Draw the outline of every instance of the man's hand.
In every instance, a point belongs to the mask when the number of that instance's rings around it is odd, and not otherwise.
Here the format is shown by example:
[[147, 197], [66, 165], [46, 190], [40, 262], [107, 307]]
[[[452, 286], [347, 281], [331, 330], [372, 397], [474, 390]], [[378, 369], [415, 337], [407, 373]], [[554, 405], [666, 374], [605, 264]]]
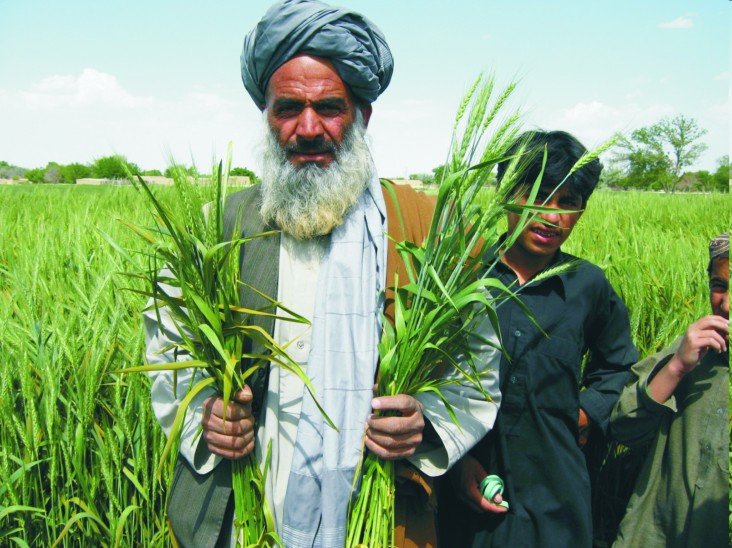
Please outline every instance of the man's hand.
[[225, 415], [222, 397], [208, 398], [203, 403], [204, 412], [202, 420], [203, 432], [203, 438], [206, 442], [211, 453], [230, 459], [239, 459], [251, 453], [254, 447], [254, 419], [251, 410], [252, 393], [250, 387], [246, 386], [234, 395], [234, 399], [230, 400]]
[[479, 489], [480, 482], [488, 475], [479, 462], [475, 458], [467, 453], [454, 467], [449, 473], [454, 487], [459, 498], [463, 502], [475, 511], [480, 513], [484, 513], [488, 512], [497, 514], [506, 513], [508, 509], [498, 505], [503, 501], [501, 494], [496, 494], [492, 501], [485, 499]]
[[400, 395], [379, 397], [372, 400], [372, 407], [374, 411], [396, 411], [400, 416], [378, 417], [374, 415], [370, 416], [367, 422], [365, 446], [378, 457], [389, 460], [393, 460], [412, 456], [422, 440], [422, 434], [425, 424], [421, 405], [415, 398], [401, 393]]
[[684, 376], [693, 370], [710, 348], [718, 352], [724, 352], [727, 348], [726, 340], [729, 336], [729, 322], [725, 318], [715, 315], [710, 315], [702, 318], [690, 326], [686, 332], [680, 347], [668, 365], [671, 372], [680, 376]]

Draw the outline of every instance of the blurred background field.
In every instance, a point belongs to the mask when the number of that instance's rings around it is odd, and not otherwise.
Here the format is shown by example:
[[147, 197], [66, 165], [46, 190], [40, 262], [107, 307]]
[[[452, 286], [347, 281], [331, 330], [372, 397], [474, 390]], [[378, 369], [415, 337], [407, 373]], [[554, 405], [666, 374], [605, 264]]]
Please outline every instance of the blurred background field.
[[[127, 268], [98, 231], [132, 248], [140, 244], [118, 219], [144, 223], [148, 215], [135, 188], [122, 186], [15, 185], [0, 187], [0, 497], [0, 545], [136, 545], [162, 545], [170, 542], [164, 516], [165, 493], [170, 467], [159, 481], [155, 476], [164, 438], [151, 413], [147, 380], [143, 375], [118, 376], [112, 371], [140, 363], [143, 348], [142, 297], [120, 289], [130, 282], [117, 274]], [[681, 333], [690, 322], [707, 313], [706, 250], [709, 239], [732, 225], [732, 200], [728, 194], [668, 194], [597, 191], [565, 250], [599, 264], [629, 308], [634, 339], [642, 355], [660, 348]], [[166, 188], [158, 190], [165, 199]]]

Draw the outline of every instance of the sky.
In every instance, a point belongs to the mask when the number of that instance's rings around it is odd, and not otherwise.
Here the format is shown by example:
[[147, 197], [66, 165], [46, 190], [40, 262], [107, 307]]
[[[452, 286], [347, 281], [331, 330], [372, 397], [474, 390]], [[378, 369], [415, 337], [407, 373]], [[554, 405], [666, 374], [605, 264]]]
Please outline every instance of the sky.
[[[730, 30], [732, 1], [622, 0], [607, 2], [572, 0], [449, 0], [343, 0], [334, 3], [363, 13], [383, 31], [394, 55], [395, 69], [390, 86], [375, 103], [369, 130], [375, 162], [380, 176], [399, 177], [430, 171], [444, 161], [450, 140], [453, 118], [461, 97], [477, 75], [493, 73], [501, 86], [519, 80], [512, 107], [522, 110], [526, 128], [561, 129], [575, 134], [588, 148], [598, 146], [618, 131], [628, 132], [678, 114], [694, 117], [708, 132], [703, 139], [709, 148], [692, 168], [714, 170], [718, 159], [730, 150]], [[234, 164], [258, 170], [263, 128], [262, 115], [246, 93], [240, 79], [239, 57], [243, 38], [264, 13], [272, 1], [240, 0], [185, 1], [181, 0], [0, 0], [0, 159], [27, 168], [44, 166], [48, 161], [88, 163], [101, 156], [120, 153], [144, 169], [164, 169], [173, 159], [204, 169], [233, 142]]]

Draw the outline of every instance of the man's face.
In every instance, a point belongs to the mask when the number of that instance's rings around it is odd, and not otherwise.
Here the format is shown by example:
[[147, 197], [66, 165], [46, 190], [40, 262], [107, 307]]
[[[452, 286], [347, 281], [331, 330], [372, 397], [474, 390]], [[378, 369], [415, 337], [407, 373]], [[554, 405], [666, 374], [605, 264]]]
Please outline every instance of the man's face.
[[713, 314], [729, 319], [729, 257], [719, 257], [712, 262], [709, 280], [710, 290], [710, 300]]
[[[549, 197], [549, 190], [539, 189], [535, 204], [559, 210], [572, 210], [574, 213], [541, 213], [526, 226], [514, 244], [527, 254], [539, 257], [551, 257], [567, 239], [582, 214], [579, 210], [583, 208], [582, 198], [572, 193], [567, 185], [562, 185]], [[514, 213], [508, 213], [508, 224], [509, 232], [513, 232], [521, 216]], [[526, 204], [528, 198], [525, 196], [518, 200], [518, 204]]]
[[311, 163], [326, 169], [334, 159], [336, 150], [341, 144], [347, 131], [354, 122], [356, 107], [346, 86], [329, 61], [305, 55], [292, 58], [276, 70], [270, 79], [267, 92], [266, 114], [268, 123], [285, 151], [288, 159], [296, 168]]

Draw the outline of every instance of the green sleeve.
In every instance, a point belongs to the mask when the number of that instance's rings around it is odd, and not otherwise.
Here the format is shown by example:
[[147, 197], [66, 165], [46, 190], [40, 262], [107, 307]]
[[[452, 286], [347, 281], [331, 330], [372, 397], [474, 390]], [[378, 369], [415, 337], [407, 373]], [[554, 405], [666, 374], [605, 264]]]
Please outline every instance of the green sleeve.
[[624, 389], [611, 415], [610, 429], [613, 437], [622, 444], [632, 448], [641, 447], [651, 442], [659, 430], [661, 423], [665, 417], [676, 412], [676, 401], [674, 395], [662, 404], [655, 401], [651, 396], [648, 390], [649, 382], [658, 371], [667, 364], [679, 346], [680, 339], [667, 348], [636, 363], [631, 369], [632, 379]]

